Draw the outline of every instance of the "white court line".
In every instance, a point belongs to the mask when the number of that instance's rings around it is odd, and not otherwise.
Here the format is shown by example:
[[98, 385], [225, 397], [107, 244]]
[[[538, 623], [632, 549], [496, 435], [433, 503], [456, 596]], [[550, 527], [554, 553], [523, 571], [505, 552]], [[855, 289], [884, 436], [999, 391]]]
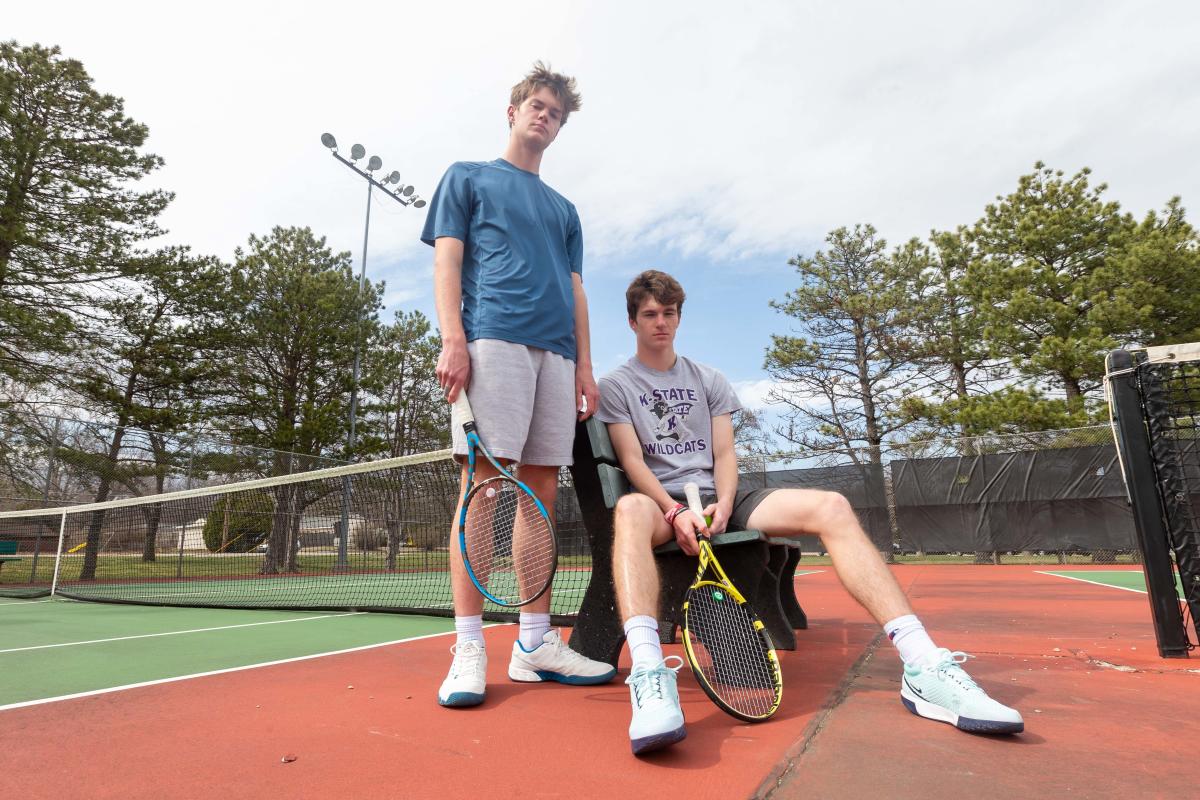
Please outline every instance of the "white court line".
[[0, 706], [1, 711], [86, 697], [115, 692], [204, 677], [267, 667], [360, 651], [441, 636], [454, 635], [454, 630], [442, 633], [429, 634], [350, 648], [242, 666], [209, 671], [81, 692], [67, 695], [19, 702]]
[[823, 573], [826, 570], [807, 570], [803, 571], [798, 571], [794, 573], [794, 580], [798, 578], [810, 575]]
[[[1146, 590], [1114, 585], [1113, 584], [1090, 580], [1073, 576], [1064, 575], [1050, 571], [1034, 570], [1035, 573], [1063, 579], [1073, 580], [1093, 585], [1102, 586], [1106, 588], [1117, 589], [1142, 594], [1146, 594]], [[1134, 570], [1127, 570], [1131, 572]]]
[[0, 607], [9, 606], [25, 606], [42, 603], [53, 602], [53, 598], [45, 598], [47, 599], [35, 600], [14, 600], [10, 602], [0, 602]]
[[[1145, 595], [1147, 594], [1147, 590], [1118, 586], [1106, 583], [1098, 582], [1072, 576], [1063, 575], [1050, 571], [1046, 571], [1036, 570], [1035, 573], [1047, 575], [1054, 577], [1063, 578], [1106, 587], [1128, 591]], [[1186, 609], [1187, 607], [1187, 602], [1185, 598], [1178, 598], [1178, 603]], [[1112, 572], [1132, 572], [1137, 570], [1112, 570]]]
[[282, 620], [274, 620], [213, 627], [117, 637], [102, 639], [60, 643], [4, 649], [0, 650], [0, 654], [82, 645], [178, 635], [259, 626], [290, 623], [363, 614], [368, 612], [345, 612], [347, 613], [330, 614]]

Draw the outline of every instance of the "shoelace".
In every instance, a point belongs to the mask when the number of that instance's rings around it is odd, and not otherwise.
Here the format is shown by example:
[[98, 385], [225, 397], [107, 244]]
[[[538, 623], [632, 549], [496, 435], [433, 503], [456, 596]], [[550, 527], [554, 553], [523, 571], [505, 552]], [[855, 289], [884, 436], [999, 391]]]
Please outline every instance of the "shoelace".
[[450, 650], [454, 657], [452, 664], [452, 671], [454, 678], [477, 672], [480, 659], [484, 652], [483, 648], [476, 645], [467, 648], [465, 652], [460, 653], [457, 644], [451, 646]]
[[940, 678], [953, 680], [967, 690], [972, 691], [979, 690], [978, 686], [973, 680], [959, 665], [974, 657], [970, 654], [960, 651], [955, 651], [950, 653], [933, 668]]
[[583, 662], [590, 661], [586, 657], [570, 648], [570, 646], [559, 637], [555, 636], [550, 642], [543, 642], [544, 645], [548, 644], [552, 646], [557, 657], [564, 657], [573, 664], [577, 665]]
[[[669, 656], [652, 668], [642, 667], [636, 670], [624, 682], [633, 689], [639, 708], [649, 699], [665, 700], [665, 692], [662, 685], [662, 675], [665, 670], [670, 670], [676, 673], [682, 668], [683, 660], [677, 656]], [[679, 663], [676, 667], [667, 664], [673, 659]], [[643, 694], [643, 690], [648, 690]]]

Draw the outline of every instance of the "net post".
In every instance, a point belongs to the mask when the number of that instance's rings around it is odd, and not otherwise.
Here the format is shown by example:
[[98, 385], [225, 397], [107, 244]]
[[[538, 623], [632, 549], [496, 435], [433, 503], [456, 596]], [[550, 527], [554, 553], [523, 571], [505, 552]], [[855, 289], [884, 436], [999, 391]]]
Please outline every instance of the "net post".
[[1155, 481], [1149, 436], [1143, 414], [1133, 354], [1123, 349], [1109, 352], [1106, 362], [1116, 443], [1121, 459], [1128, 497], [1134, 517], [1136, 538], [1143, 557], [1143, 566], [1159, 654], [1163, 658], [1188, 657], [1189, 643], [1178, 601], [1166, 527], [1163, 521]]
[[64, 510], [61, 515], [60, 528], [58, 539], [52, 583], [50, 594], [51, 598], [55, 596], [60, 572], [61, 561], [65, 535], [65, 527], [68, 512]]

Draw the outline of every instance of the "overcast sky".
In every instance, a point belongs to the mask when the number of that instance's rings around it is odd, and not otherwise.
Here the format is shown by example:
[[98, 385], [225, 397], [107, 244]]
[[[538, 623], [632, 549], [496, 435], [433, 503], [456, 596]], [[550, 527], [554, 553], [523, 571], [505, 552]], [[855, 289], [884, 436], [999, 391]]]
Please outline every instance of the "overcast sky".
[[[449, 162], [496, 158], [506, 142], [505, 108], [511, 87], [538, 57], [577, 77], [584, 102], [545, 157], [542, 176], [581, 210], [597, 373], [609, 370], [632, 352], [632, 337], [623, 326], [623, 288], [635, 272], [650, 265], [674, 271], [690, 293], [679, 350], [724, 369], [749, 404], [764, 394], [762, 355], [771, 335], [789, 328], [766, 304], [794, 286], [788, 256], [812, 253], [832, 228], [870, 221], [891, 243], [977, 220], [988, 201], [1011, 190], [1038, 159], [1069, 172], [1089, 165], [1123, 207], [1139, 216], [1179, 194], [1190, 205], [1200, 196], [1200, 4], [1180, 2], [708, 2], [325, 2], [6, 2], [0, 37], [57, 46], [86, 66], [99, 89], [125, 98], [127, 114], [150, 127], [149, 149], [167, 160], [153, 181], [178, 195], [163, 219], [172, 241], [227, 258], [250, 235], [278, 225], [308, 225], [360, 262], [366, 186], [320, 146], [320, 133], [333, 132], [345, 152], [358, 141], [428, 198]], [[378, 197], [373, 205], [368, 276], [388, 281], [387, 310], [418, 308], [432, 315], [430, 250], [417, 240], [425, 213]]]

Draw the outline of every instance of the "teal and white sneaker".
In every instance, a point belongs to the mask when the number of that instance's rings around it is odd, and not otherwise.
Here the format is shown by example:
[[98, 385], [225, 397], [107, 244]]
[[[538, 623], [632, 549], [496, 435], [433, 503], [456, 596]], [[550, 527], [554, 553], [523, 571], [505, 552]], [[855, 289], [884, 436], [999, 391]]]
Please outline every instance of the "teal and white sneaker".
[[518, 641], [514, 643], [508, 673], [511, 680], [521, 682], [533, 682], [552, 681], [575, 685], [592, 685], [605, 683], [611, 680], [617, 671], [614, 666], [589, 659], [571, 649], [561, 638], [557, 630], [553, 629], [544, 635], [542, 644], [531, 651], [526, 651]]
[[1019, 712], [990, 698], [959, 665], [972, 656], [962, 652], [953, 652], [942, 648], [923, 665], [905, 664], [901, 684], [901, 700], [912, 713], [926, 718], [949, 723], [962, 730], [975, 733], [1000, 734], [1021, 733], [1024, 729], [1023, 720]]
[[[677, 686], [677, 673], [684, 662], [677, 656], [671, 656], [653, 666], [636, 665], [625, 683], [629, 685], [633, 712], [629, 730], [632, 752], [636, 755], [664, 748], [687, 737]], [[672, 659], [678, 664], [667, 665]]]
[[439, 705], [450, 707], [467, 707], [481, 704], [485, 699], [487, 658], [485, 649], [479, 642], [467, 641], [450, 647], [454, 657], [448, 676], [441, 685], [438, 694]]

